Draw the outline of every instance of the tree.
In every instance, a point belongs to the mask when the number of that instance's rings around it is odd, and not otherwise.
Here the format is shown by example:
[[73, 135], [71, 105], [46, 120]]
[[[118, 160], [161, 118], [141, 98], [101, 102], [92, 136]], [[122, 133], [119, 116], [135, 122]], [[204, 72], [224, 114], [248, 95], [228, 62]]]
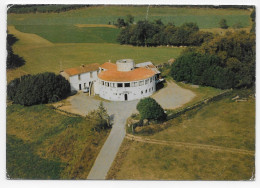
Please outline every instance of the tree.
[[134, 17], [130, 14], [129, 13], [126, 17], [126, 23], [130, 24], [128, 25], [133, 24], [134, 20]]
[[35, 75], [29, 75], [23, 76], [12, 81], [8, 84], [7, 89], [7, 95], [8, 99], [13, 101], [15, 103], [27, 106], [38, 104], [42, 104], [54, 102], [58, 101], [66, 97], [70, 92], [70, 84], [65, 78], [60, 75], [55, 75], [54, 73], [50, 73], [46, 72], [47, 73], [43, 73]]
[[220, 28], [225, 29], [229, 28], [228, 27], [226, 19], [221, 19], [219, 23], [220, 27]]
[[17, 41], [19, 40], [14, 36], [15, 35], [9, 34], [7, 36], [7, 58], [6, 63], [7, 69], [13, 69], [17, 67], [19, 67], [25, 64], [25, 60], [21, 57], [13, 53], [12, 45]]
[[141, 116], [141, 119], [156, 120], [164, 120], [166, 118], [166, 114], [164, 112], [163, 108], [152, 98], [148, 97], [148, 98], [141, 99], [137, 105], [137, 109], [139, 112]]
[[94, 121], [95, 126], [95, 130], [105, 129], [110, 128], [110, 124], [109, 120], [110, 120], [109, 116], [107, 112], [107, 110], [104, 106], [102, 101], [101, 101], [97, 110], [94, 110], [89, 113], [86, 117], [87, 118], [88, 118]]

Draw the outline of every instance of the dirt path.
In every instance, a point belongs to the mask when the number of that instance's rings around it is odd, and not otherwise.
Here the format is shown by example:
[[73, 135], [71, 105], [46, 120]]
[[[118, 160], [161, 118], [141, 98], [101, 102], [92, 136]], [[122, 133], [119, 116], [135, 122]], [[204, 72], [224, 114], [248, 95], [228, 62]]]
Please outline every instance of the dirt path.
[[228, 148], [219, 146], [200, 144], [196, 144], [183, 142], [167, 141], [153, 139], [145, 138], [138, 136], [127, 134], [125, 138], [139, 142], [154, 144], [166, 145], [170, 145], [180, 147], [184, 147], [198, 149], [202, 149], [214, 151], [227, 152], [242, 154], [250, 155], [254, 156], [255, 155], [255, 151], [243, 150], [244, 149]]

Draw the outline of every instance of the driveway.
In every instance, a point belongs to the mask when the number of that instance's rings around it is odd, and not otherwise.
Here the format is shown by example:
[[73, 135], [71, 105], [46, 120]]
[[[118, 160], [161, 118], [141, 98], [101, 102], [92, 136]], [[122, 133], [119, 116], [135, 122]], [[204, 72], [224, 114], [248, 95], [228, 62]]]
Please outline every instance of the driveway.
[[182, 88], [173, 82], [167, 82], [167, 87], [163, 88], [154, 94], [152, 97], [153, 98], [165, 109], [174, 109], [180, 107], [193, 99], [196, 95], [196, 94], [191, 91], [187, 89]]
[[[136, 106], [139, 100], [133, 101], [117, 102], [107, 101], [103, 101], [104, 107], [107, 109], [108, 113], [112, 119], [113, 124], [112, 129], [105, 143], [101, 149], [89, 174], [87, 179], [96, 179], [104, 180], [114, 160], [122, 142], [125, 136], [125, 124], [128, 117], [133, 113], [137, 112]], [[195, 95], [192, 91], [179, 87], [178, 85], [172, 82], [168, 82], [167, 87], [162, 89], [156, 93], [152, 96], [163, 108], [167, 109], [171, 109], [176, 108], [190, 101]], [[66, 110], [70, 112], [77, 113], [82, 115], [86, 115], [91, 111], [98, 108], [100, 101], [95, 98], [84, 93], [80, 93], [68, 98], [66, 102], [68, 105], [62, 106], [61, 109]]]

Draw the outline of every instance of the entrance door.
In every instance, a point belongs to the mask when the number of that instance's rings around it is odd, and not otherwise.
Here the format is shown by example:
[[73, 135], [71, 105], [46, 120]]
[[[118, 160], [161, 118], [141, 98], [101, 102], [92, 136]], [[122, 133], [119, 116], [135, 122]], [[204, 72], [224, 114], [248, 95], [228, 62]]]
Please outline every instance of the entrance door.
[[128, 99], [128, 97], [126, 93], [124, 96], [125, 97], [125, 101], [129, 100]]
[[79, 90], [81, 90], [81, 84], [79, 84]]

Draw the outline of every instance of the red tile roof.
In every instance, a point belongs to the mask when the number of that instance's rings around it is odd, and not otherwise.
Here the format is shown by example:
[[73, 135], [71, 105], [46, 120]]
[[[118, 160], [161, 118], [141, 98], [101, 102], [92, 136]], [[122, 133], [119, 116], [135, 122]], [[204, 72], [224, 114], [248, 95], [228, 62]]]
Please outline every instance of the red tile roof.
[[155, 75], [155, 72], [151, 70], [146, 68], [141, 67], [139, 68], [135, 68], [134, 70], [125, 72], [123, 71], [117, 71], [116, 69], [112, 69], [105, 71], [103, 71], [100, 73], [98, 75], [99, 78], [105, 81], [122, 82], [134, 81], [143, 80], [151, 77]]
[[70, 76], [71, 76], [84, 73], [98, 70], [100, 65], [98, 63], [94, 63], [94, 64], [83, 65], [83, 66], [73, 68], [65, 69], [64, 72], [65, 72]]
[[107, 70], [117, 70], [117, 65], [113, 63], [107, 62], [103, 64], [100, 66], [100, 67]]

